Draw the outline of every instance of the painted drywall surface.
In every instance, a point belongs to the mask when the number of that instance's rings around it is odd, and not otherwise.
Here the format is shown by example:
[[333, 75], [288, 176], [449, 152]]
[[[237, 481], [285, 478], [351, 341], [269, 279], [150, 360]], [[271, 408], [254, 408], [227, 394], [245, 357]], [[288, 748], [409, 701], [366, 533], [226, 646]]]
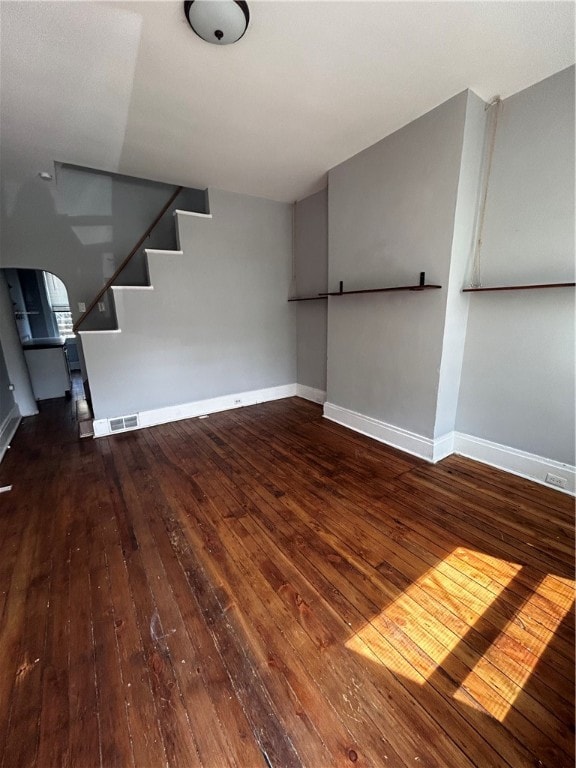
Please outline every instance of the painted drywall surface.
[[568, 464], [574, 464], [574, 302], [567, 297], [562, 299], [554, 292], [537, 291], [528, 296], [523, 292], [474, 295], [471, 300], [457, 423], [458, 431]]
[[297, 352], [297, 383], [325, 392], [326, 388], [327, 344], [327, 307], [326, 302], [299, 302], [297, 309], [297, 337], [298, 341]]
[[[78, 320], [80, 313], [77, 303], [90, 301], [129, 252], [169, 198], [175, 187], [164, 184], [64, 165], [57, 165], [56, 180], [47, 183], [36, 177], [31, 178], [19, 189], [8, 188], [2, 181], [1, 223], [2, 227], [2, 267], [42, 269], [54, 273], [65, 283], [69, 295], [73, 319]], [[147, 247], [175, 247], [173, 219], [170, 211], [148, 241]], [[115, 327], [114, 308], [104, 296], [104, 312], [94, 311], [84, 327]], [[204, 192], [186, 189], [171, 208], [190, 206], [191, 210], [204, 210]], [[142, 283], [146, 281], [142, 259], [136, 258], [132, 267], [128, 269], [120, 281]]]
[[37, 406], [33, 393], [29, 374], [14, 317], [12, 304], [5, 275], [0, 269], [0, 341], [10, 381], [14, 387], [13, 395], [22, 416], [35, 415], [38, 411]]
[[483, 284], [515, 284], [520, 276], [527, 283], [573, 280], [574, 270], [574, 67], [571, 67], [507, 99], [502, 103], [498, 126], [487, 201], [481, 253], [481, 275]]
[[467, 100], [464, 92], [329, 172], [329, 284], [334, 291], [342, 279], [345, 289], [417, 284], [420, 271], [426, 271], [426, 282], [444, 285], [443, 290], [336, 297], [329, 298], [327, 398], [329, 402], [430, 438], [434, 431], [452, 239]]
[[[293, 284], [293, 293], [298, 296], [312, 296], [326, 290], [328, 275], [328, 203], [327, 190], [325, 189], [296, 203], [294, 213], [294, 260], [295, 280]], [[327, 300], [300, 302], [296, 304], [297, 324], [297, 383], [323, 391], [326, 390], [327, 328]]]
[[[574, 289], [551, 289], [547, 291], [533, 291], [471, 294], [468, 326], [457, 421], [458, 431], [574, 465], [575, 342], [574, 335]], [[481, 256], [483, 285], [574, 281], [574, 68], [570, 68], [504, 101], [500, 118], [489, 190]]]
[[296, 378], [296, 330], [294, 305], [287, 302], [291, 276], [292, 215], [291, 205], [210, 189], [211, 219], [186, 216], [177, 216], [182, 256], [159, 254], [151, 256], [149, 265], [153, 291], [120, 290], [116, 300], [121, 334], [83, 335], [84, 349], [96, 419], [107, 418], [246, 391], [294, 383]]
[[454, 225], [449, 275], [446, 288], [447, 298], [434, 435], [438, 437], [455, 431], [457, 408], [465, 344], [469, 303], [469, 295], [461, 292], [473, 256], [477, 216], [481, 194], [482, 170], [486, 137], [486, 104], [472, 92], [468, 91], [467, 96], [466, 115]]

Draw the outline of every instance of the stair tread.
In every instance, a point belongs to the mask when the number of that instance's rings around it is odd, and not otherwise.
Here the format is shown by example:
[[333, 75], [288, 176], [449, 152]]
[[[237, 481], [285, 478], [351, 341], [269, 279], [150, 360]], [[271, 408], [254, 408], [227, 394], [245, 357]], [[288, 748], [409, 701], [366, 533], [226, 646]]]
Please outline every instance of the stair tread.
[[79, 422], [79, 437], [82, 438], [93, 437], [94, 435], [93, 422], [92, 418]]
[[154, 289], [152, 285], [114, 285], [110, 287], [113, 290], [152, 290]]
[[78, 422], [83, 422], [88, 420], [92, 420], [92, 415], [90, 407], [86, 399], [83, 398], [76, 401], [76, 417]]

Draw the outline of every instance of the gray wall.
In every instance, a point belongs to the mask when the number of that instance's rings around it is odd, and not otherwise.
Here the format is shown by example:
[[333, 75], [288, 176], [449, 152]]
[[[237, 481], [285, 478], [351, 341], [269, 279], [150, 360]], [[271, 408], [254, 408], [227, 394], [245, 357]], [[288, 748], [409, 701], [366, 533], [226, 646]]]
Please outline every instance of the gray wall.
[[[574, 464], [574, 293], [572, 289], [471, 294], [466, 344], [457, 422], [457, 430], [557, 460]], [[574, 71], [572, 67], [505, 100], [502, 106], [487, 204], [481, 261], [483, 285], [574, 281]]]
[[14, 386], [14, 398], [22, 416], [35, 415], [38, 411], [32, 388], [29, 373], [25, 360], [14, 316], [13, 308], [4, 271], [0, 269], [0, 341], [10, 381]]
[[329, 282], [333, 291], [343, 279], [345, 289], [417, 284], [419, 272], [425, 270], [427, 282], [444, 285], [443, 290], [378, 294], [330, 298], [328, 312], [328, 352], [327, 401], [431, 438], [434, 433], [452, 241], [468, 93], [464, 92], [332, 170], [329, 175]]
[[257, 389], [293, 383], [296, 379], [296, 341], [295, 306], [287, 302], [291, 277], [292, 218], [291, 205], [210, 189], [212, 219], [178, 216], [180, 243], [184, 256], [163, 255], [151, 257], [150, 271], [154, 291], [122, 291], [117, 303], [121, 334], [84, 335], [83, 342], [96, 418], [105, 418]]
[[[327, 188], [296, 203], [294, 213], [294, 259], [295, 281], [293, 288], [294, 294], [298, 296], [313, 296], [327, 289], [328, 273], [328, 197]], [[327, 300], [300, 302], [296, 304], [297, 324], [297, 383], [323, 391], [326, 390], [327, 330]]]
[[[174, 186], [65, 165], [57, 165], [56, 180], [48, 183], [36, 177], [30, 178], [21, 188], [15, 189], [2, 180], [1, 211], [2, 241], [1, 267], [42, 269], [57, 275], [67, 286], [74, 321], [79, 318], [78, 302], [89, 302], [129, 252], [173, 192]], [[147, 243], [148, 247], [175, 247], [173, 216], [168, 212], [164, 220]], [[202, 190], [185, 190], [177, 200], [175, 207], [205, 211], [205, 196]], [[103, 313], [95, 311], [84, 327], [115, 327], [114, 309], [105, 299], [106, 309]], [[147, 281], [142, 260], [137, 258], [131, 269], [124, 274], [124, 281], [139, 283]]]

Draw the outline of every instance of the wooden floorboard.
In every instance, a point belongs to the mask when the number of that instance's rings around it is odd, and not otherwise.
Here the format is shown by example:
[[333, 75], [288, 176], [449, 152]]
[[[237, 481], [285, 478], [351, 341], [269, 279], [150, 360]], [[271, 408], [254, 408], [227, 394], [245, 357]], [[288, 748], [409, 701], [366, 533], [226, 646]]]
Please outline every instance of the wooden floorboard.
[[574, 757], [574, 500], [565, 495], [455, 455], [433, 466], [322, 419], [319, 406], [294, 398], [96, 440], [79, 440], [75, 402], [43, 401], [39, 416], [25, 418], [0, 469], [0, 484], [14, 487], [0, 497], [0, 767], [139, 768], [279, 768], [349, 766], [504, 767], [572, 768]]

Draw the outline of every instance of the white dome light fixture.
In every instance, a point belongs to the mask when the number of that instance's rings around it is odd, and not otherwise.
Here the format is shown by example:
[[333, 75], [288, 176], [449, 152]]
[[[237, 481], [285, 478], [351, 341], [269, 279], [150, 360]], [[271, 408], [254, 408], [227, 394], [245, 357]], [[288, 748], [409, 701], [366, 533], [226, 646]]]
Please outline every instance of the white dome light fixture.
[[185, 0], [184, 5], [184, 10], [188, 21], [194, 32], [205, 41], [218, 45], [227, 45], [238, 41], [244, 34], [248, 26], [250, 16], [247, 3], [243, 0]]

